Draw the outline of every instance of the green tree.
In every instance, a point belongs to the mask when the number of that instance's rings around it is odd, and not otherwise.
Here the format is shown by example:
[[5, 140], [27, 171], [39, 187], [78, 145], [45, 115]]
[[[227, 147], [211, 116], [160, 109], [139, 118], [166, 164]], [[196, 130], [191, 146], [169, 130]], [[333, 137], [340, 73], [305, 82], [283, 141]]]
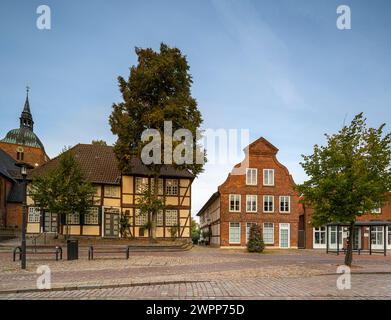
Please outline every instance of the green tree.
[[107, 146], [107, 145], [106, 141], [102, 140], [92, 140], [91, 144], [94, 145]]
[[191, 237], [194, 244], [197, 244], [199, 239], [200, 239], [201, 233], [199, 226], [199, 225], [192, 217], [191, 224]]
[[349, 225], [349, 236], [345, 264], [351, 267], [352, 261], [354, 223], [358, 217], [384, 205], [388, 200], [388, 193], [391, 189], [391, 172], [390, 168], [391, 150], [391, 133], [384, 134], [385, 123], [378, 128], [367, 128], [366, 121], [361, 112], [354, 118], [349, 126], [344, 126], [338, 133], [331, 135], [326, 134], [327, 146], [314, 146], [312, 155], [304, 156], [301, 164], [309, 178], [307, 181], [296, 187], [303, 196], [303, 202], [314, 209], [313, 225], [317, 227], [332, 222], [345, 223]]
[[262, 238], [262, 234], [261, 227], [256, 224], [251, 226], [250, 231], [249, 238], [247, 244], [247, 248], [248, 252], [255, 252], [259, 253], [263, 252], [265, 246]]
[[[118, 76], [119, 88], [124, 101], [113, 104], [113, 110], [109, 120], [112, 132], [118, 137], [114, 147], [114, 151], [119, 161], [119, 168], [123, 174], [132, 174], [132, 164], [134, 159], [140, 159], [142, 150], [149, 143], [142, 140], [142, 134], [147, 129], [156, 129], [160, 134], [160, 140], [162, 147], [165, 141], [163, 134], [165, 121], [172, 121], [172, 131], [174, 132], [178, 129], [188, 129], [192, 134], [193, 160], [191, 164], [187, 163], [180, 164], [172, 163], [176, 168], [182, 170], [188, 170], [196, 176], [203, 171], [203, 164], [199, 164], [195, 161], [200, 139], [199, 131], [202, 121], [201, 114], [197, 107], [197, 102], [191, 95], [192, 78], [189, 72], [189, 66], [186, 58], [179, 49], [170, 47], [162, 43], [160, 47], [160, 52], [156, 52], [152, 49], [135, 48], [138, 59], [138, 64], [131, 67], [129, 76], [127, 80]], [[172, 155], [176, 145], [173, 145], [172, 150], [162, 148], [159, 150], [161, 162], [157, 163], [146, 164], [154, 181], [153, 196], [158, 199], [158, 180], [163, 165], [171, 163], [164, 163], [164, 152], [168, 152]], [[156, 223], [157, 211], [151, 207], [152, 223], [152, 238], [156, 239]]]
[[53, 213], [58, 213], [60, 216], [65, 215], [65, 222], [67, 214], [76, 213], [83, 214], [87, 212], [92, 205], [92, 198], [95, 192], [95, 188], [86, 180], [77, 162], [72, 153], [72, 150], [65, 149], [59, 157], [59, 161], [56, 167], [44, 174], [33, 178], [29, 190], [29, 194], [35, 202], [41, 209], [45, 209]]

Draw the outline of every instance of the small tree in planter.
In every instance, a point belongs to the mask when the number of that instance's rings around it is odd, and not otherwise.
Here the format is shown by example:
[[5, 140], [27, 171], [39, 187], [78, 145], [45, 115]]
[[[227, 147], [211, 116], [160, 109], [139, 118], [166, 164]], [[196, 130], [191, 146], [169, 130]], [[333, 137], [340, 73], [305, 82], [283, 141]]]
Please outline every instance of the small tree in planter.
[[120, 231], [121, 237], [126, 238], [129, 236], [130, 238], [132, 235], [132, 233], [130, 228], [131, 226], [129, 219], [129, 216], [125, 215], [121, 215], [120, 220]]
[[260, 253], [263, 252], [265, 246], [262, 237], [261, 227], [258, 225], [253, 225], [250, 229], [249, 239], [247, 245], [248, 252], [256, 252]]
[[169, 230], [171, 237], [173, 241], [176, 240], [177, 237], [179, 232], [179, 226], [177, 225], [173, 226], [169, 229]]

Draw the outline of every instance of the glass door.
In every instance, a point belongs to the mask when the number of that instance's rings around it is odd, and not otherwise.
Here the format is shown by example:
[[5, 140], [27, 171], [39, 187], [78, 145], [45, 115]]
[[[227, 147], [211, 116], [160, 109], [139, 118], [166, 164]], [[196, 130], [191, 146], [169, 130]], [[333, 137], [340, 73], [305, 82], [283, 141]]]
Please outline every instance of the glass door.
[[289, 248], [290, 246], [290, 224], [288, 223], [280, 223], [279, 226], [279, 232], [280, 248]]
[[356, 227], [354, 228], [353, 243], [353, 249], [357, 250], [358, 249], [362, 249], [361, 238], [361, 229], [360, 227]]
[[[329, 248], [333, 249], [337, 249], [337, 226], [330, 226], [329, 229]], [[343, 233], [342, 231], [343, 227], [339, 227], [338, 235], [339, 249], [342, 249], [343, 247]]]
[[326, 227], [320, 227], [318, 228], [313, 228], [313, 248], [326, 248]]
[[378, 250], [383, 249], [384, 249], [384, 235], [383, 230], [384, 232], [384, 227], [382, 226], [373, 226], [372, 229], [371, 235], [371, 239], [372, 249]]

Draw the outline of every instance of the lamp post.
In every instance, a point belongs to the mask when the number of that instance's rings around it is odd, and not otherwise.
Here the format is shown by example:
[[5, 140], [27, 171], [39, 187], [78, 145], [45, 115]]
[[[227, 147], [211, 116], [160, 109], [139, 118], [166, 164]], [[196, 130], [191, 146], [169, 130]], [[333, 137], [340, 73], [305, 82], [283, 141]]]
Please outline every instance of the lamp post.
[[27, 202], [27, 185], [26, 181], [27, 175], [27, 170], [32, 168], [34, 167], [29, 164], [24, 162], [20, 162], [15, 165], [19, 167], [20, 167], [23, 180], [23, 191], [22, 212], [22, 232], [21, 253], [22, 253], [21, 266], [22, 269], [26, 269], [26, 237], [27, 217], [27, 206], [26, 208]]

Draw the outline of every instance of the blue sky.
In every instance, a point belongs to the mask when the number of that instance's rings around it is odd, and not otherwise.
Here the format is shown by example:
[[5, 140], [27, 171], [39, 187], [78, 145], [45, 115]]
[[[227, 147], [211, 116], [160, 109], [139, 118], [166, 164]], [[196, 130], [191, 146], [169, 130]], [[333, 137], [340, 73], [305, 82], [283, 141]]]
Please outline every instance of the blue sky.
[[[0, 5], [0, 136], [18, 125], [18, 120], [25, 98], [25, 85], [31, 85], [30, 102], [35, 122], [35, 131], [44, 143], [50, 157], [57, 155], [63, 147], [81, 142], [88, 143], [93, 139], [103, 139], [110, 143], [116, 142], [108, 123], [112, 103], [121, 100], [116, 79], [118, 75], [128, 76], [128, 68], [136, 62], [134, 46], [158, 48], [161, 41], [178, 47], [187, 55], [194, 81], [192, 92], [203, 115], [205, 128], [250, 129], [251, 140], [263, 136], [279, 148], [278, 159], [288, 167], [296, 182], [303, 182], [305, 175], [299, 164], [302, 154], [310, 153], [314, 144], [324, 142], [323, 134], [335, 132], [358, 112], [364, 111], [370, 125], [377, 126], [383, 122], [391, 123], [391, 2], [386, 0], [369, 1], [299, 0], [274, 1], [248, 0], [202, 0], [90, 1], [60, 0], [30, 1], [1, 0]], [[193, 191], [193, 212], [194, 214], [225, 179], [232, 166], [228, 165], [207, 165], [204, 173], [195, 181]], [[52, 13], [52, 29], [43, 31], [36, 28], [36, 8], [42, 4], [50, 5]], [[342, 31], [336, 28], [337, 5], [349, 4], [352, 15], [352, 29]]]

